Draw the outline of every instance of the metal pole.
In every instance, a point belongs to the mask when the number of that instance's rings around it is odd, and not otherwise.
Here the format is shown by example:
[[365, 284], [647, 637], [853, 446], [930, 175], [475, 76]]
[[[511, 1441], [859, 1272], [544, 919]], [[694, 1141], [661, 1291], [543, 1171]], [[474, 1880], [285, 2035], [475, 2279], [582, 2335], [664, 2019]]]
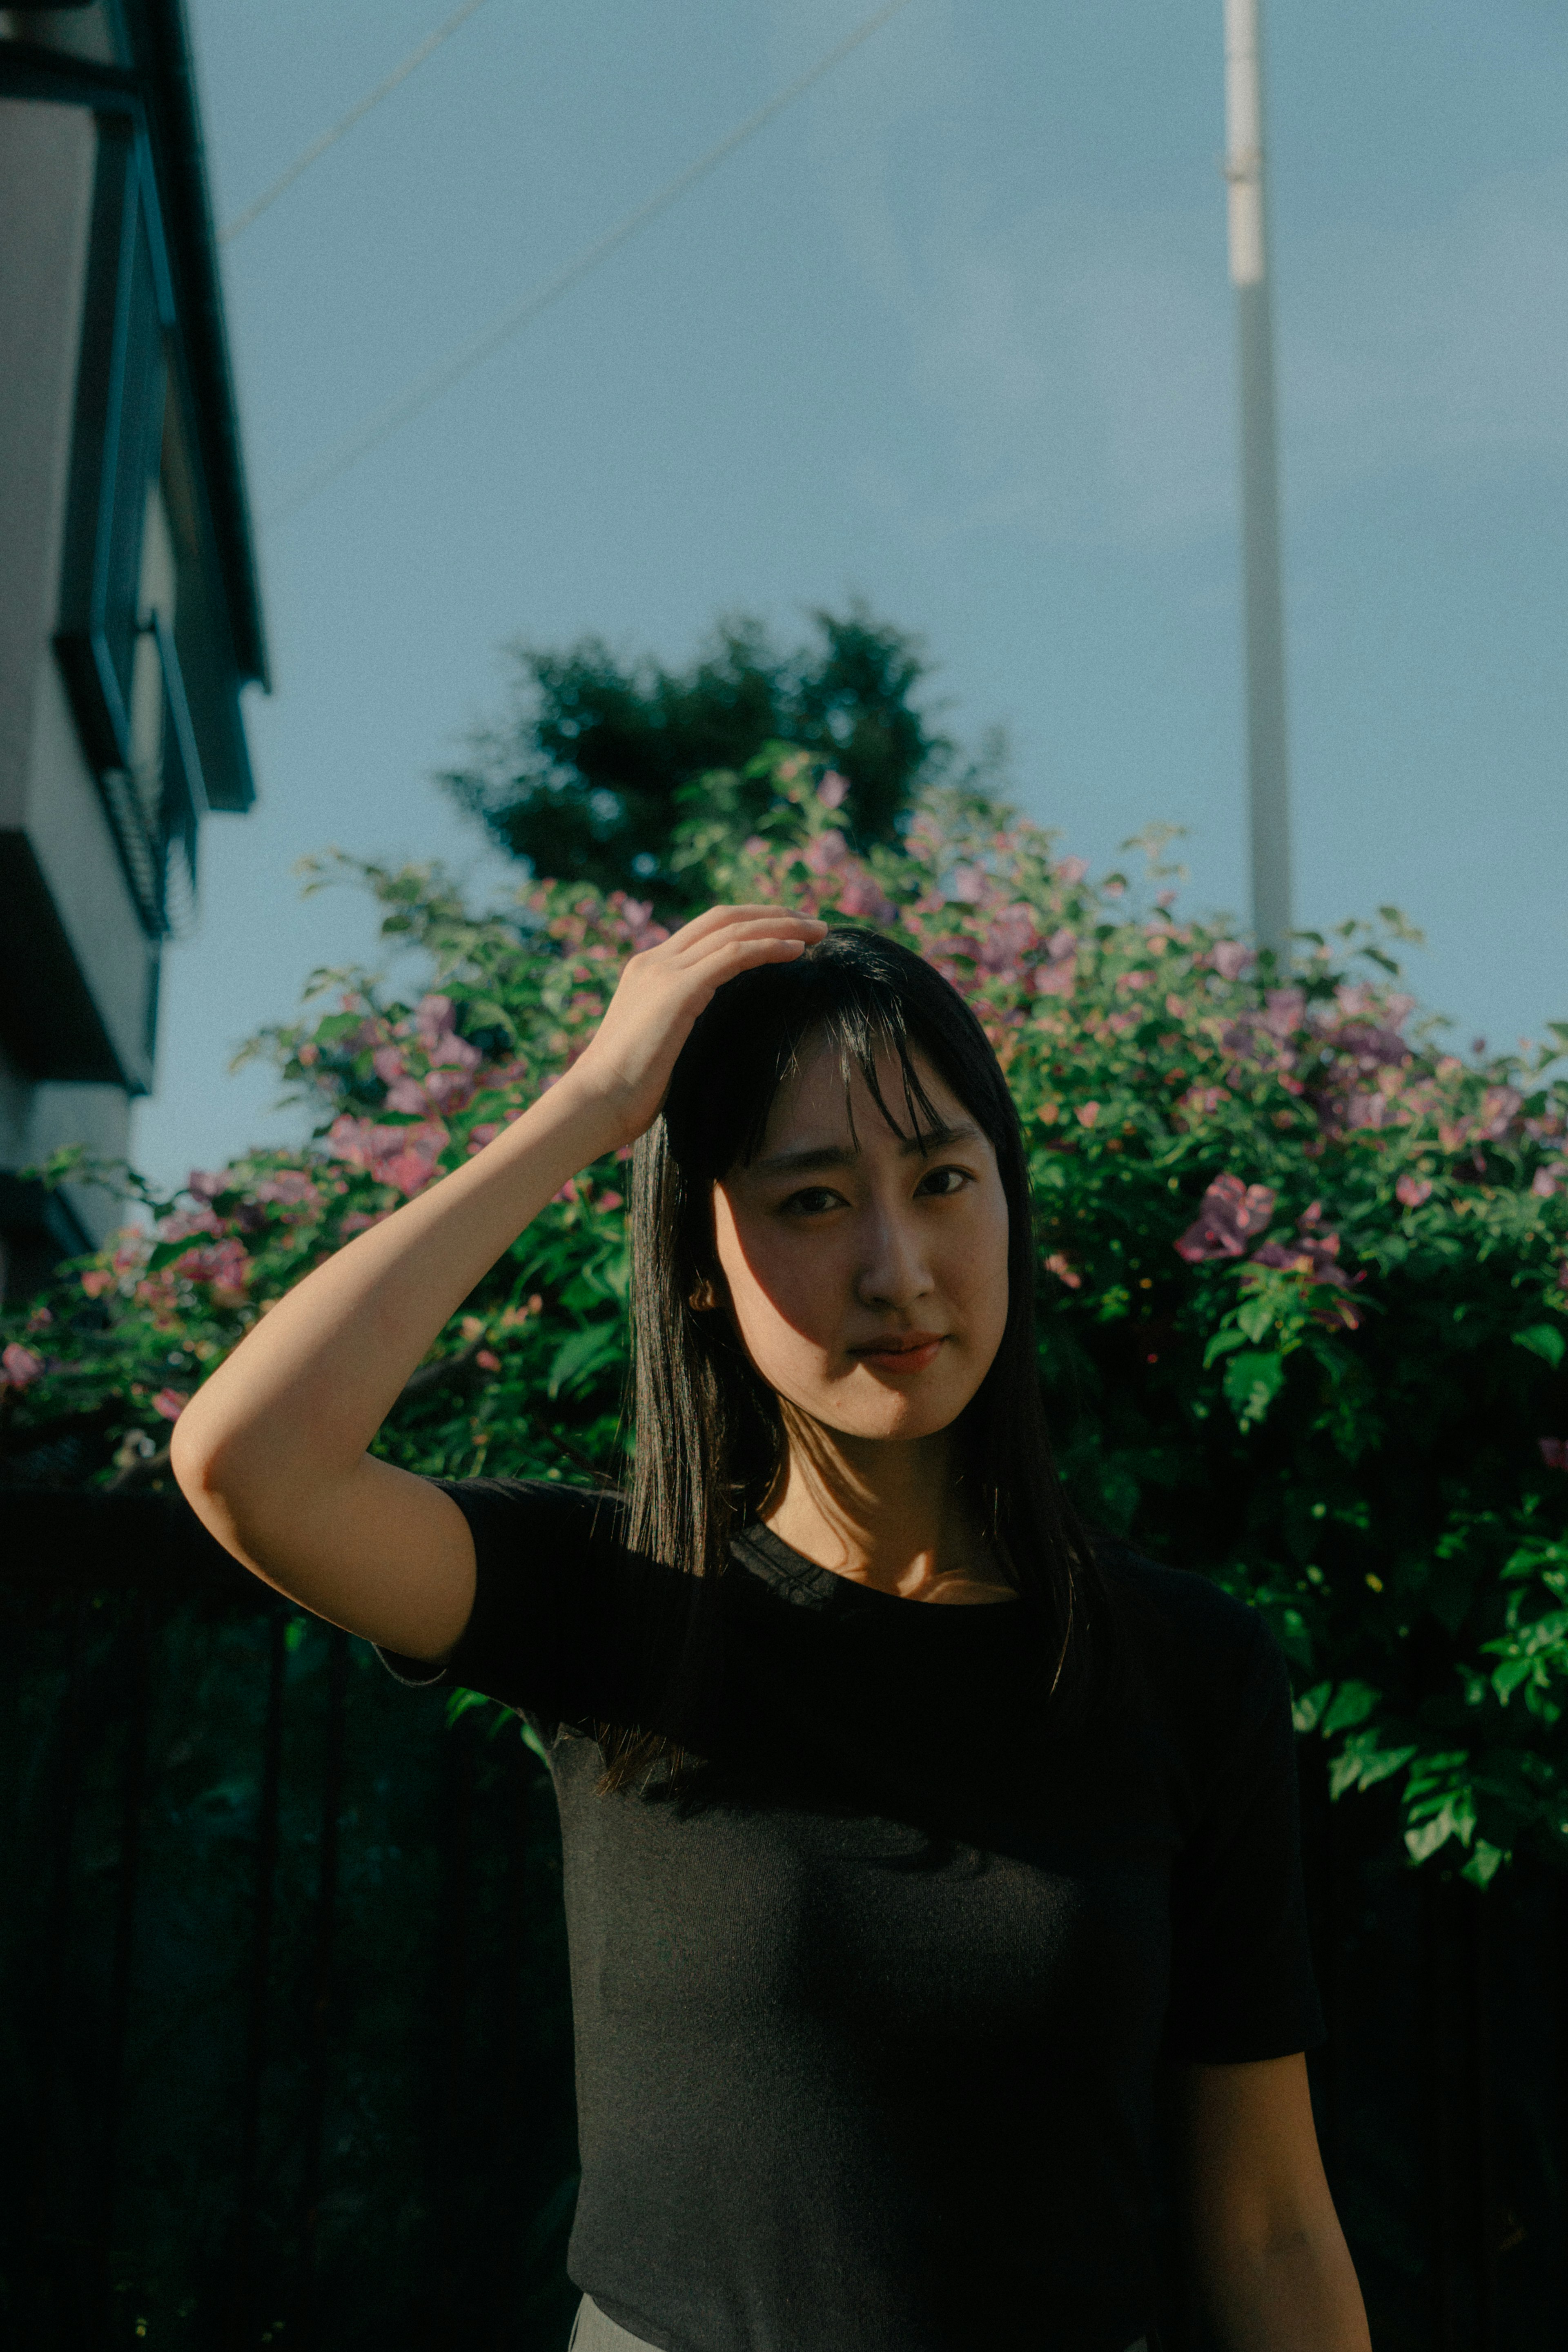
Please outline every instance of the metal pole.
[[1292, 916], [1276, 415], [1271, 311], [1267, 255], [1259, 0], [1224, 0], [1229, 269], [1237, 298], [1249, 836], [1253, 926], [1260, 947], [1272, 950], [1281, 971], [1288, 964]]

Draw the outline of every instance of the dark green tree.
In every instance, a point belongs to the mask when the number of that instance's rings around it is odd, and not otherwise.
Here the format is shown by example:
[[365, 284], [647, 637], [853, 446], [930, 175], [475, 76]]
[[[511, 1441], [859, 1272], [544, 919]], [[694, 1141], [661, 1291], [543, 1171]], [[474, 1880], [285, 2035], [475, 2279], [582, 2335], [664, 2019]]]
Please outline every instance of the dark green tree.
[[650, 656], [625, 663], [595, 636], [559, 652], [516, 646], [512, 703], [501, 720], [469, 738], [469, 762], [439, 779], [507, 850], [543, 877], [642, 890], [665, 908], [681, 906], [692, 887], [673, 851], [676, 831], [711, 797], [742, 835], [758, 823], [772, 797], [771, 770], [747, 773], [767, 745], [793, 745], [831, 766], [848, 783], [840, 820], [857, 849], [892, 842], [914, 793], [952, 754], [912, 699], [929, 668], [920, 640], [872, 616], [858, 602], [842, 616], [814, 611], [812, 640], [790, 652], [779, 649], [762, 623], [743, 615], [723, 621], [689, 667], [670, 671]]

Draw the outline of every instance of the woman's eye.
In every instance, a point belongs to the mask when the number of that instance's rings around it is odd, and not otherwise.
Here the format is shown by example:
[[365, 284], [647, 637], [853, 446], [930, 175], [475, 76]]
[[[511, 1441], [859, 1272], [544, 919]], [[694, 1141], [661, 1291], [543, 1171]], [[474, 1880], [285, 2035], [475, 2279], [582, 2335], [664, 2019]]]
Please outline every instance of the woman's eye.
[[974, 1181], [968, 1171], [955, 1166], [946, 1166], [930, 1171], [923, 1180], [919, 1189], [922, 1192], [937, 1197], [950, 1197]]
[[781, 1205], [785, 1214], [808, 1216], [823, 1213], [841, 1203], [841, 1196], [830, 1188], [805, 1188], [789, 1197]]

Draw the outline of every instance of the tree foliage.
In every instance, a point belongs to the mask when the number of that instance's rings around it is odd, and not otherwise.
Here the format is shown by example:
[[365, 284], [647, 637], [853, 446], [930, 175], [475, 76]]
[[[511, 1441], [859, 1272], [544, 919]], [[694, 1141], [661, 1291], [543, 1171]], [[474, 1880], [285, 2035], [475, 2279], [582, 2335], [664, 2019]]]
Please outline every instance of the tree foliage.
[[755, 618], [727, 620], [687, 669], [668, 670], [650, 656], [626, 663], [591, 636], [559, 653], [517, 646], [511, 707], [500, 722], [471, 738], [469, 762], [441, 780], [504, 847], [543, 876], [647, 891], [663, 912], [691, 903], [700, 878], [674, 852], [678, 831], [716, 796], [745, 834], [768, 807], [768, 782], [751, 765], [768, 746], [801, 748], [831, 763], [848, 783], [841, 821], [856, 848], [892, 842], [916, 787], [951, 751], [912, 699], [928, 671], [920, 642], [854, 604], [844, 616], [813, 613], [814, 642], [783, 652]]
[[[1220, 928], [1179, 917], [1154, 843], [1147, 883], [1089, 877], [1047, 834], [958, 789], [928, 793], [895, 847], [854, 848], [841, 768], [771, 751], [741, 773], [731, 821], [711, 807], [677, 843], [703, 895], [768, 898], [894, 930], [926, 954], [970, 999], [1003, 1059], [1030, 1139], [1044, 1289], [1040, 1359], [1065, 1476], [1090, 1520], [1246, 1596], [1270, 1618], [1293, 1664], [1299, 1728], [1329, 1742], [1334, 1793], [1396, 1782], [1412, 1859], [1454, 1854], [1479, 1884], [1523, 1843], [1568, 1856], [1568, 1091], [1552, 1049], [1474, 1064], [1447, 1053], [1396, 988], [1398, 919], [1306, 940], [1302, 970], [1286, 983]], [[187, 1192], [76, 1267], [6, 1339], [4, 1407], [14, 1475], [44, 1475], [63, 1432], [90, 1432], [105, 1484], [163, 1476], [168, 1425], [194, 1387], [299, 1273], [473, 1152], [565, 1068], [593, 1030], [626, 953], [662, 933], [648, 901], [571, 880], [525, 883], [513, 910], [471, 915], [437, 871], [361, 868], [391, 939], [425, 950], [431, 986], [409, 1004], [362, 971], [317, 974], [304, 1016], [257, 1041], [319, 1112], [313, 1142], [193, 1173]], [[618, 1474], [633, 1436], [622, 1421], [628, 1265], [620, 1170], [612, 1159], [572, 1181], [481, 1283], [410, 1382], [378, 1442], [386, 1457], [430, 1473]]]

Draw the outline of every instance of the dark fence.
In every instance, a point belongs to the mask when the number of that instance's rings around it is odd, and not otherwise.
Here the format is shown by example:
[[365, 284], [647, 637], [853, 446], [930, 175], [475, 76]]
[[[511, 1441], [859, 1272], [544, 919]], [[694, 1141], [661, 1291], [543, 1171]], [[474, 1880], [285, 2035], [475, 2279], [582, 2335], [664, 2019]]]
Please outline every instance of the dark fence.
[[[6, 1786], [3, 2008], [6, 2173], [0, 2180], [0, 2335], [32, 2352], [317, 2347], [558, 2352], [576, 2303], [562, 2267], [575, 2189], [570, 2024], [555, 1812], [547, 1776], [514, 1730], [472, 1716], [447, 1731], [440, 1698], [400, 1691], [363, 1646], [299, 1616], [211, 1547], [184, 1510], [149, 1497], [3, 1496]], [[1313, 2079], [1323, 2148], [1371, 2307], [1377, 2352], [1554, 2352], [1568, 2346], [1568, 1881], [1516, 1868], [1482, 1896], [1442, 1870], [1404, 1867], [1389, 1806], [1363, 1799], [1330, 1808], [1309, 1746], [1304, 1814], [1319, 1971], [1333, 2032]], [[1173, 2352], [1202, 2342], [1175, 2278], [1169, 2331]]]

